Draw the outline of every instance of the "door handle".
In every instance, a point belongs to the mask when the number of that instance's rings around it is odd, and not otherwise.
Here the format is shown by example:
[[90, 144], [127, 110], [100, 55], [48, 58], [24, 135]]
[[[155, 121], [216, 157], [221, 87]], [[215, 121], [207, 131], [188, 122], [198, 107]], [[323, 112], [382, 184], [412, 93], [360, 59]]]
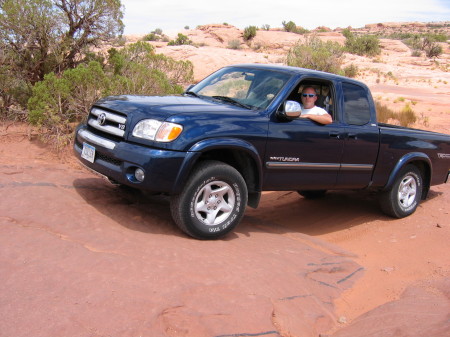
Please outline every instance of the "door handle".
[[330, 138], [333, 138], [340, 139], [340, 133], [338, 132], [330, 132], [329, 134]]

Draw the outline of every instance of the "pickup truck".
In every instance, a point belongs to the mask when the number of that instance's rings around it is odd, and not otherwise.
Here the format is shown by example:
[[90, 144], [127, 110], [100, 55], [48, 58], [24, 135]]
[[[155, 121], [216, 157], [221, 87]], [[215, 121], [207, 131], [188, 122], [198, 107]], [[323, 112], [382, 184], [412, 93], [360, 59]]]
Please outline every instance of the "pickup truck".
[[[399, 218], [412, 214], [427, 194], [431, 186], [448, 182], [450, 178], [450, 135], [378, 123], [373, 99], [367, 86], [355, 80], [328, 73], [286, 66], [244, 64], [224, 67], [189, 88], [182, 95], [164, 96], [140, 96], [126, 95], [107, 97], [94, 103], [85, 122], [77, 127], [74, 144], [74, 153], [84, 165], [118, 184], [170, 196], [170, 208], [173, 219], [180, 229], [192, 237], [200, 239], [216, 239], [231, 231], [241, 221], [247, 205], [254, 208], [258, 206], [262, 191], [279, 191], [292, 190], [307, 198], [323, 196], [327, 190], [357, 190], [368, 189], [378, 192], [382, 211], [391, 216]], [[316, 105], [323, 107], [332, 117], [333, 123], [322, 125], [301, 116], [300, 94], [305, 86], [312, 86], [318, 94]]]

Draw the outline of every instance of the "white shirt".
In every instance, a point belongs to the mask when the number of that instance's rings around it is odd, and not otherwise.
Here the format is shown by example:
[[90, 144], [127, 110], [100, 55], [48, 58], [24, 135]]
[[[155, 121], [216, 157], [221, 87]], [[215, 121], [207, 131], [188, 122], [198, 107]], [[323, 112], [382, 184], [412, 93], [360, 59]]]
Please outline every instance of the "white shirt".
[[315, 106], [312, 108], [308, 109], [304, 108], [302, 104], [301, 105], [301, 114], [304, 115], [325, 115], [329, 113], [324, 109], [320, 107], [316, 106]]

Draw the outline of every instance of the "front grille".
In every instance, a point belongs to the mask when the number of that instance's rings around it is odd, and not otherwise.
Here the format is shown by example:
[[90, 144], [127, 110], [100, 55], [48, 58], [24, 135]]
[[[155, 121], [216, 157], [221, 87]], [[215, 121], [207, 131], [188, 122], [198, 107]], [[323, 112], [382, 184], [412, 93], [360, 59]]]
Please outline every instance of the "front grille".
[[112, 136], [115, 138], [123, 139], [125, 134], [126, 124], [126, 116], [113, 112], [107, 111], [97, 107], [93, 107], [89, 115], [87, 124], [94, 129], [98, 130], [102, 133]]

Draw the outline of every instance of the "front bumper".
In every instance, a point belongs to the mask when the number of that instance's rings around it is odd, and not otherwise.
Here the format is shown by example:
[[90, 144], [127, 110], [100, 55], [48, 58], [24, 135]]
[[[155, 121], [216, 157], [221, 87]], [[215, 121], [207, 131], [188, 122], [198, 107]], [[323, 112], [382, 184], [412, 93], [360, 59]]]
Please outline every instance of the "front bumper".
[[[150, 148], [142, 145], [130, 143], [123, 141], [114, 141], [94, 134], [88, 130], [84, 124], [77, 129], [74, 144], [74, 152], [77, 158], [87, 167], [121, 184], [148, 191], [166, 193], [174, 193], [178, 190], [177, 181], [181, 169], [188, 153]], [[84, 142], [95, 148], [95, 158], [93, 163], [81, 157]], [[145, 179], [141, 182], [137, 181], [134, 175], [137, 168], [144, 170], [145, 174]]]

